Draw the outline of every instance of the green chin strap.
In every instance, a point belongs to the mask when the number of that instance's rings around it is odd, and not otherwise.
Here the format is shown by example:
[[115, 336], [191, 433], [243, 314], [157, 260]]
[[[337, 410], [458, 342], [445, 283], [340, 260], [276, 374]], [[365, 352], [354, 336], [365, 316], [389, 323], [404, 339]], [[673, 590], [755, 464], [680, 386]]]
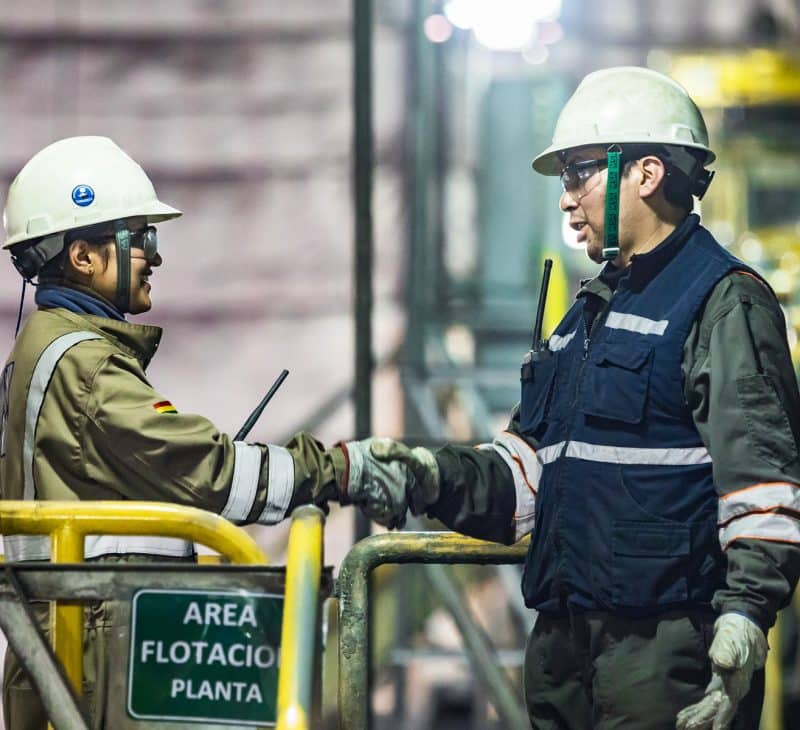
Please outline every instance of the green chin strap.
[[131, 277], [130, 232], [125, 221], [116, 221], [115, 226], [116, 230], [115, 239], [117, 270], [117, 286], [114, 303], [117, 309], [123, 314], [129, 311], [130, 305], [130, 281]]
[[606, 260], [613, 260], [620, 254], [619, 239], [619, 206], [621, 163], [621, 150], [608, 150], [607, 157], [607, 183], [605, 203], [605, 222], [604, 243], [601, 256]]

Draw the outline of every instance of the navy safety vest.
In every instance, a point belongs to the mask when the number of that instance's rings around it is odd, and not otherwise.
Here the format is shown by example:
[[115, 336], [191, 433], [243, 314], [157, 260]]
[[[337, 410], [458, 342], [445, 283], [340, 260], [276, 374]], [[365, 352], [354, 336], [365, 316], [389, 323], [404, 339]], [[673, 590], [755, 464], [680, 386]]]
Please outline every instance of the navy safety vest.
[[684, 344], [699, 310], [718, 281], [732, 270], [751, 270], [719, 245], [693, 215], [685, 223], [688, 240], [655, 276], [633, 290], [632, 276], [621, 280], [603, 319], [598, 319], [590, 340], [580, 299], [573, 305], [550, 339], [551, 356], [523, 369], [520, 422], [523, 433], [536, 439], [543, 472], [535, 508], [535, 524], [522, 582], [526, 605], [547, 612], [602, 610], [647, 614], [683, 604], [709, 604], [715, 591], [723, 585], [725, 565], [717, 534], [718, 499], [712, 477], [711, 457], [702, 442], [684, 396], [681, 367]]

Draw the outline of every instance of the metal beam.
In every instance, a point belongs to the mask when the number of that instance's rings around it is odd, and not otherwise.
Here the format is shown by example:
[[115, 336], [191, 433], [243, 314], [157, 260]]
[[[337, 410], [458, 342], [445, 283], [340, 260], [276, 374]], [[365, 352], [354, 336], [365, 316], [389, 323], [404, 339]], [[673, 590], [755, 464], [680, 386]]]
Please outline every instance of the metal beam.
[[[372, 0], [353, 0], [353, 163], [354, 226], [355, 240], [354, 257], [355, 309], [355, 435], [357, 439], [367, 438], [372, 433], [372, 401], [371, 392], [373, 365], [371, 324], [373, 301], [372, 277], [373, 269], [373, 229], [372, 206], [373, 170], [372, 92]], [[370, 521], [357, 510], [355, 518], [355, 541], [370, 535]]]

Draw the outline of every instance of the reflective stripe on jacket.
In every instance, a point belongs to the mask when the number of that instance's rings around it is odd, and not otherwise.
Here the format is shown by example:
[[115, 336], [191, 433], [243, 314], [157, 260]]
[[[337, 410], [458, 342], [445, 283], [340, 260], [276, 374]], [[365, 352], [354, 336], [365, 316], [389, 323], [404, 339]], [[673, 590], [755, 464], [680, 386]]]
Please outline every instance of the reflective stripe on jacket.
[[[204, 508], [237, 522], [274, 523], [284, 518], [294, 491], [294, 461], [286, 448], [234, 442], [201, 415], [177, 413], [149, 383], [144, 371], [156, 351], [161, 335], [160, 328], [77, 314], [59, 308], [36, 311], [29, 317], [9, 357], [3, 379], [6, 405], [0, 437], [0, 487], [3, 499], [74, 500], [103, 500], [126, 499], [164, 501]], [[86, 557], [130, 553], [178, 557], [193, 555], [192, 543], [172, 538], [124, 536], [92, 536], [86, 539]], [[5, 549], [8, 560], [35, 560], [49, 557], [49, 537], [18, 535], [4, 538]]]

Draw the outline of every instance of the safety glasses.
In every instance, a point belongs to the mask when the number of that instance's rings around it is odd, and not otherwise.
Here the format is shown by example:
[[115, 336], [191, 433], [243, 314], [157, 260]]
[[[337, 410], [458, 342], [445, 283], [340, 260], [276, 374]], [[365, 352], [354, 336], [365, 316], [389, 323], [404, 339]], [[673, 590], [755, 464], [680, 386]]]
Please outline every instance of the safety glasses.
[[154, 260], [158, 253], [157, 232], [154, 226], [148, 226], [140, 230], [134, 231], [129, 231], [131, 248], [142, 249], [144, 253], [144, 258], [149, 261]]
[[[570, 163], [563, 168], [559, 177], [564, 191], [570, 194], [586, 195], [594, 186], [587, 188], [587, 184], [599, 171], [607, 166], [607, 159], [594, 159]], [[599, 183], [599, 177], [595, 184]]]
[[[158, 253], [157, 233], [155, 226], [149, 226], [135, 231], [128, 231], [130, 249], [141, 249], [145, 255], [142, 257], [149, 261], [154, 260]], [[90, 242], [101, 243], [114, 238], [116, 234], [112, 232], [83, 236]], [[80, 236], [75, 235], [72, 240]]]

